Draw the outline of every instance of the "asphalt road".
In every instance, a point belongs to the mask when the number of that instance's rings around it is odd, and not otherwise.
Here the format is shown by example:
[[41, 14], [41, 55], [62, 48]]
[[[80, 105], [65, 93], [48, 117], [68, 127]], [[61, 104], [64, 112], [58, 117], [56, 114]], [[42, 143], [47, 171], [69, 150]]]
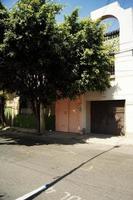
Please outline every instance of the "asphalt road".
[[76, 143], [70, 144], [64, 144], [60, 142], [40, 142], [35, 139], [28, 137], [20, 138], [16, 138], [1, 134], [0, 135], [0, 200], [14, 200], [32, 191], [45, 184], [50, 184], [50, 188], [35, 196], [34, 199], [41, 200], [133, 200], [133, 146], [118, 146], [116, 147], [107, 145], [89, 144]]

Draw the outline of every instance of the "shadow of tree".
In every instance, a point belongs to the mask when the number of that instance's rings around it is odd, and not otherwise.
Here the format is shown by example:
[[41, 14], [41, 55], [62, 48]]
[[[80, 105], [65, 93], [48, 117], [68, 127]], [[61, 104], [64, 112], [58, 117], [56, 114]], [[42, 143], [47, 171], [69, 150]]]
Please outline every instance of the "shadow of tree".
[[5, 199], [5, 195], [0, 193], [0, 200], [4, 200]]
[[0, 136], [1, 140], [0, 141], [0, 145], [23, 145], [27, 146], [42, 145], [48, 145], [53, 144], [62, 145], [73, 145], [79, 143], [86, 143], [85, 140], [90, 137], [88, 135], [84, 135], [84, 136], [74, 134], [70, 135], [59, 133], [61, 134], [50, 134], [38, 135], [14, 131], [13, 131], [9, 129], [8, 131], [0, 131]]
[[25, 194], [23, 197], [20, 198], [23, 199], [32, 200], [36, 198], [38, 196], [43, 192], [47, 190], [51, 187], [53, 186], [64, 179], [68, 176], [72, 174], [83, 166], [95, 159], [96, 159], [100, 156], [102, 156], [102, 155], [111, 151], [116, 148], [119, 148], [119, 146], [114, 146], [100, 153], [85, 161], [78, 165], [74, 168], [69, 171], [61, 176], [58, 177], [58, 178], [51, 182], [46, 185], [44, 185], [40, 188], [39, 188], [35, 191], [29, 192], [31, 193], [26, 194], [27, 198], [24, 198]]

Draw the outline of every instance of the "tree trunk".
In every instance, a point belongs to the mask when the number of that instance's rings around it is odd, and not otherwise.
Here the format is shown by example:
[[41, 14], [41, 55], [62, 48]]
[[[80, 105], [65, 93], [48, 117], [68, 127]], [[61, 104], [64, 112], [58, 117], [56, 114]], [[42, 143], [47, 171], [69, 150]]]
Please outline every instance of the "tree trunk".
[[39, 102], [36, 100], [31, 100], [32, 109], [36, 120], [36, 125], [38, 132], [39, 135], [40, 133], [40, 102]]
[[44, 134], [44, 133], [46, 129], [45, 119], [46, 113], [46, 107], [45, 109], [44, 104], [39, 102], [40, 101], [35, 100], [31, 100], [32, 109], [36, 119], [36, 124], [38, 132], [38, 134]]
[[36, 123], [38, 134], [40, 134], [40, 117], [38, 116], [36, 116]]
[[6, 124], [5, 116], [4, 112], [5, 106], [5, 101], [4, 97], [1, 97], [0, 100], [0, 122], [2, 126], [5, 126]]
[[40, 133], [43, 134], [44, 133], [46, 129], [45, 118], [45, 113], [46, 109], [42, 103], [40, 105]]

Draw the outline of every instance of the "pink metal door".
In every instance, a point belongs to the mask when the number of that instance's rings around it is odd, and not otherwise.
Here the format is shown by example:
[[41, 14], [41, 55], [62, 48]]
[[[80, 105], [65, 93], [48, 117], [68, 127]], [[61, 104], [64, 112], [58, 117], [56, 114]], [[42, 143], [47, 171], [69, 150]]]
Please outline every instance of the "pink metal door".
[[56, 102], [56, 131], [59, 131], [68, 132], [68, 101], [66, 98], [65, 100], [61, 100]]
[[81, 100], [79, 97], [78, 99], [71, 101], [67, 99], [58, 101], [56, 103], [56, 131], [71, 132], [80, 132], [81, 128]]
[[81, 128], [81, 100], [79, 99], [77, 99], [73, 101], [69, 101], [68, 108], [69, 112], [69, 116], [68, 121], [69, 119], [68, 124], [68, 132], [80, 132]]

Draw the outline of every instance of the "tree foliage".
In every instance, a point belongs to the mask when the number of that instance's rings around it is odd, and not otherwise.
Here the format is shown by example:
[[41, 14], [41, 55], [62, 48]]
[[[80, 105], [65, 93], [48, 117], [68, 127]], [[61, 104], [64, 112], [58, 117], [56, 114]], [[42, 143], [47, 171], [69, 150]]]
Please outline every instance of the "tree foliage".
[[4, 6], [2, 4], [0, 0], [0, 43], [3, 43], [4, 35], [6, 27], [6, 21], [8, 17], [8, 12]]
[[[88, 18], [81, 20], [79, 20], [78, 14], [78, 10], [76, 10], [69, 16], [65, 17], [64, 23], [60, 25], [60, 27], [63, 33], [63, 43], [65, 50], [65, 58], [66, 66], [70, 69], [69, 82], [71, 84], [67, 84], [67, 90], [65, 92], [66, 96], [72, 97], [78, 94], [84, 93], [88, 91], [102, 91], [106, 89], [106, 88], [110, 86], [109, 79], [110, 75], [109, 73], [112, 62], [107, 45], [105, 47], [104, 40], [104, 31], [102, 26], [100, 26], [99, 21], [94, 22]], [[64, 49], [62, 52], [64, 53]]]
[[32, 102], [34, 112], [39, 120], [40, 107], [40, 103], [42, 103], [46, 106], [59, 98], [63, 98], [67, 97], [72, 98], [88, 91], [105, 90], [109, 85], [109, 71], [111, 63], [107, 48], [104, 46], [103, 39], [103, 30], [99, 23], [100, 22], [94, 22], [88, 18], [80, 20], [78, 14], [78, 10], [74, 10], [70, 16], [66, 16], [63, 23], [59, 24], [56, 21], [56, 15], [60, 13], [62, 6], [51, 1], [37, 0], [20, 0], [9, 13], [8, 16], [4, 6], [0, 7], [0, 16], [2, 9], [4, 19], [8, 17], [5, 24], [1, 19], [0, 26], [4, 27], [0, 36], [2, 45], [0, 53], [1, 58], [0, 65], [0, 81], [1, 88], [12, 92], [16, 92], [19, 96], [24, 96]]

